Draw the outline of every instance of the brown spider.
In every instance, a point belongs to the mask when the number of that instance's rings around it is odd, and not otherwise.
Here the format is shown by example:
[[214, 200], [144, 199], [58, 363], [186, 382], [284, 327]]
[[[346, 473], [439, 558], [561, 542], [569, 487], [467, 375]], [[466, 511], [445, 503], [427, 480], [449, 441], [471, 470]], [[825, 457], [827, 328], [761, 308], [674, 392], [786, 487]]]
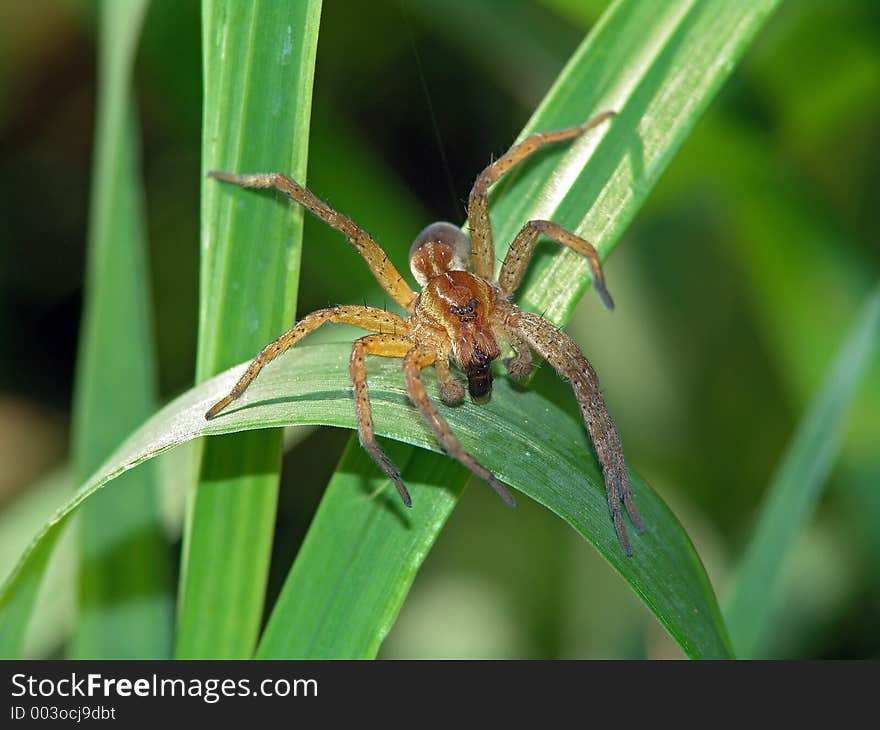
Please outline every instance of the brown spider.
[[495, 284], [493, 280], [494, 246], [488, 207], [488, 189], [498, 178], [545, 145], [574, 139], [614, 114], [605, 112], [577, 127], [530, 135], [489, 166], [478, 176], [469, 197], [468, 218], [471, 241], [451, 223], [439, 222], [427, 226], [417, 237], [410, 251], [410, 267], [422, 290], [417, 296], [369, 233], [281, 173], [244, 175], [210, 172], [212, 178], [250, 188], [275, 188], [344, 235], [365, 260], [379, 284], [408, 314], [407, 318], [370, 306], [343, 305], [313, 312], [262, 350], [228, 395], [211, 407], [205, 417], [211, 419], [239, 397], [266, 364], [326, 322], [350, 324], [375, 333], [354, 341], [350, 362], [360, 442], [384, 473], [393, 481], [407, 508], [412, 502], [399, 472], [375, 439], [364, 363], [366, 355], [402, 358], [408, 394], [440, 441], [445, 451], [490, 485], [509, 506], [516, 506], [513, 497], [492, 473], [464, 450], [425, 391], [420, 375], [421, 368], [434, 364], [439, 378], [441, 400], [454, 405], [464, 400], [464, 387], [450, 371], [450, 360], [467, 375], [470, 397], [477, 402], [486, 401], [492, 388], [491, 364], [500, 354], [498, 340], [507, 340], [516, 355], [504, 361], [510, 376], [523, 379], [532, 370], [532, 350], [551, 364], [562, 378], [570, 381], [602, 468], [612, 520], [626, 556], [632, 553], [622, 517], [622, 504], [638, 531], [642, 530], [641, 518], [635, 506], [619, 437], [601, 394], [596, 372], [575, 343], [555, 326], [538, 315], [523, 311], [510, 301], [523, 276], [541, 233], [587, 257], [596, 289], [608, 309], [614, 308], [594, 246], [549, 220], [530, 220], [513, 240]]

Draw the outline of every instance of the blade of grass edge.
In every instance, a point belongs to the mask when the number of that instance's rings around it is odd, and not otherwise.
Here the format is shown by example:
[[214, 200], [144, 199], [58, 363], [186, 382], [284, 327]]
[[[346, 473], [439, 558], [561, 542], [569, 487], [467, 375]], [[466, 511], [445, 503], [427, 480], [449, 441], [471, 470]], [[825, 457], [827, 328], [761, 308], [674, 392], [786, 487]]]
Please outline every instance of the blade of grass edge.
[[[528, 218], [551, 217], [591, 239], [604, 259], [613, 247], [676, 150], [777, 3], [668, 3], [661, 10], [645, 3], [615, 2], [562, 73], [521, 135], [540, 129], [552, 129], [575, 123], [607, 107], [618, 112], [609, 129], [576, 146], [559, 165], [560, 154], [549, 154], [506, 183], [503, 197], [496, 197], [493, 208], [497, 242], [511, 241], [516, 231]], [[298, 556], [273, 611], [258, 652], [259, 657], [307, 657], [316, 625], [301, 620], [307, 608], [301, 604], [328, 571], [350, 571], [334, 557], [350, 554], [324, 523], [338, 524], [339, 516], [323, 505], [336, 501], [334, 489], [346, 489], [351, 479], [349, 450], [332, 481], [307, 538], [308, 551]], [[350, 632], [340, 632], [339, 644], [369, 647], [375, 653], [395, 618], [421, 562], [442, 527], [455, 501], [445, 513], [433, 502], [425, 509], [436, 518], [423, 527], [417, 560], [398, 554], [397, 563], [385, 566], [385, 571], [378, 571], [372, 560], [363, 563], [374, 571], [399, 575], [402, 589], [384, 591], [371, 606], [361, 596], [351, 609], [335, 600], [339, 624], [347, 626], [355, 619], [361, 627], [369, 624], [351, 614], [375, 611], [375, 620], [371, 639], [352, 643]], [[589, 282], [584, 262], [567, 250], [537, 261], [521, 295], [521, 302], [562, 325]], [[470, 476], [463, 468], [445, 476], [446, 482], [458, 494]], [[716, 615], [722, 648], [718, 655], [730, 653], [720, 615]], [[309, 614], [323, 626], [332, 620], [320, 609]], [[394, 529], [400, 525], [386, 525], [388, 542], [400, 540]], [[362, 480], [375, 475], [369, 463], [363, 463]], [[364, 525], [375, 519], [366, 512], [358, 517]], [[327, 541], [321, 548], [312, 533], [324, 535]], [[437, 489], [427, 499], [447, 500]], [[322, 647], [325, 656], [335, 656], [331, 646]], [[680, 635], [672, 634], [683, 647], [689, 643]], [[418, 454], [410, 460], [413, 469], [418, 469]], [[596, 201], [592, 208], [582, 201]], [[669, 93], [675, 86], [684, 91]]]
[[[241, 3], [230, 0], [203, 0], [204, 111], [203, 116], [203, 172], [213, 169], [241, 172], [285, 171], [299, 180], [305, 180], [312, 88], [321, 0]], [[210, 439], [202, 447], [200, 480], [188, 504], [180, 583], [176, 655], [181, 658], [246, 658], [252, 655], [261, 620], [275, 518], [281, 449], [280, 430]], [[292, 323], [295, 313], [303, 213], [272, 195], [246, 193], [202, 178], [202, 248], [197, 382], [253, 354]]]
[[739, 656], [746, 658], [761, 658], [778, 601], [779, 574], [796, 544], [796, 539], [808, 521], [827, 481], [838, 453], [847, 413], [880, 340], [880, 285], [863, 305], [855, 324], [842, 345], [823, 386], [800, 423], [777, 467], [751, 537], [742, 557], [726, 605], [725, 614], [733, 642]]

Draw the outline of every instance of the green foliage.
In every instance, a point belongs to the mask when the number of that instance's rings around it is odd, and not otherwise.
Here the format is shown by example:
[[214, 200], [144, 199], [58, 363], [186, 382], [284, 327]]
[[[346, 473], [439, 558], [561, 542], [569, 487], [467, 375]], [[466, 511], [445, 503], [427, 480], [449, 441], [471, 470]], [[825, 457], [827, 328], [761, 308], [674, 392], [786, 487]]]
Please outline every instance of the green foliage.
[[[228, 0], [208, 0], [203, 6], [203, 42], [205, 90], [201, 170], [270, 171], [281, 168], [300, 179], [305, 178], [312, 85], [321, 0], [243, 4]], [[271, 550], [281, 451], [281, 431], [211, 440], [203, 445], [199, 480], [186, 521], [176, 654], [183, 658], [245, 658], [251, 655], [258, 634]], [[216, 181], [202, 179], [202, 232], [199, 340], [196, 382], [252, 355], [294, 319], [303, 213], [277, 205], [271, 196], [239, 197]]]
[[[720, 3], [689, 9], [686, 4], [667, 3], [661, 11], [645, 3], [616, 3], [562, 72], [523, 132], [566, 127], [610, 107], [618, 113], [607, 127], [597, 129], [571, 148], [550, 151], [501, 182], [493, 211], [499, 260], [520, 227], [531, 218], [550, 218], [591, 239], [603, 258], [609, 253], [684, 138], [775, 3]], [[345, 625], [348, 615], [331, 615], [333, 606], [346, 610], [343, 602], [334, 602], [311, 614], [318, 623], [299, 626], [301, 596], [314, 596], [317, 587], [342, 582], [351, 569], [346, 561], [335, 561], [331, 572], [327, 556], [355, 554], [364, 528], [340, 535], [335, 527], [352, 519], [344, 500], [333, 492], [349, 483], [350, 459], [330, 483], [323, 507], [316, 515], [306, 542], [310, 550], [298, 556], [261, 648], [262, 656], [310, 654], [332, 655], [334, 646], [278, 640], [273, 627], [298, 626], [299, 634], [283, 629], [283, 636], [310, 636], [321, 627]], [[561, 250], [538, 261], [516, 299], [524, 306], [562, 325], [589, 282], [586, 263], [571, 251]], [[414, 574], [411, 556], [382, 547], [383, 561], [367, 561], [373, 571], [399, 577], [396, 588], [385, 593], [394, 604], [378, 603], [371, 635], [354, 640], [358, 651], [375, 650], [387, 631], [388, 617], [396, 614]], [[412, 541], [409, 531], [421, 529], [420, 546], [432, 545], [455, 503], [437, 493], [429, 510], [435, 519], [413, 526], [391, 522], [380, 531], [387, 543]], [[685, 649], [694, 655], [723, 653], [724, 631], [719, 630], [713, 647], [689, 640], [666, 609], [655, 606], [655, 613]], [[428, 482], [449, 484], [458, 494], [470, 476], [460, 468]], [[357, 519], [365, 526], [381, 518], [363, 511]], [[364, 461], [360, 479], [372, 478], [372, 467]], [[411, 469], [428, 471], [413, 455]], [[360, 602], [359, 611], [369, 611], [369, 603]]]
[[[419, 2], [335, 3], [323, 11], [314, 116], [311, 90], [320, 3], [205, 1], [202, 17], [204, 76], [200, 77], [196, 13], [153, 4], [138, 61], [152, 266], [143, 263], [137, 128], [129, 88], [143, 2], [105, 3], [102, 14], [93, 210], [73, 434], [77, 493], [46, 523], [47, 506], [61, 503], [57, 486], [35, 487], [0, 514], [0, 566], [11, 571], [0, 592], [0, 655], [58, 652], [62, 639], [75, 656], [170, 655], [169, 546], [162, 544], [157, 507], [171, 541], [184, 524], [176, 654], [181, 657], [365, 657], [390, 656], [469, 652], [476, 656], [665, 656], [669, 649], [651, 614], [689, 657], [723, 657], [734, 653], [707, 574], [731, 598], [725, 615], [739, 656], [820, 655], [880, 641], [867, 610], [876, 594], [877, 424], [878, 263], [868, 216], [876, 150], [878, 27], [865, 1], [814, 10], [785, 4], [742, 67], [738, 62], [777, 3], [753, 1], [590, 2]], [[490, 405], [442, 409], [466, 447], [528, 499], [510, 513], [479, 483], [461, 500], [469, 474], [443, 455], [406, 398], [398, 361], [368, 363], [377, 428], [413, 493], [414, 508], [407, 511], [353, 436], [337, 465], [333, 429], [281, 440], [281, 426], [355, 426], [346, 361], [351, 330], [327, 327], [267, 368], [238, 403], [211, 424], [203, 411], [233, 382], [241, 364], [301, 313], [336, 302], [387, 304], [362, 264], [336, 233], [272, 193], [245, 191], [203, 178], [211, 167], [237, 172], [282, 170], [303, 181], [308, 150], [311, 189], [371, 231], [403, 270], [410, 238], [431, 216], [461, 220], [430, 195], [461, 199], [482, 163], [506, 149], [528, 112], [524, 133], [574, 124], [608, 107], [619, 114], [579, 142], [546, 150], [495, 187], [492, 208], [499, 257], [526, 219], [549, 217], [595, 242], [603, 259], [623, 240], [606, 271], [619, 308], [610, 315], [590, 296], [574, 311], [590, 281], [581, 258], [542, 243], [518, 301], [569, 329], [595, 363], [629, 458], [639, 505], [650, 527], [624, 559], [608, 518], [602, 481], [568, 387], [546, 367], [526, 390], [500, 377]], [[54, 574], [77, 561], [62, 533], [75, 513], [84, 516], [86, 557], [78, 618], [49, 612], [74, 603]], [[202, 179], [198, 348], [195, 329], [196, 178]], [[157, 291], [158, 353], [150, 346], [149, 269]], [[196, 137], [200, 84], [205, 83], [201, 151], [168, 139]], [[481, 627], [515, 632], [495, 648], [482, 641]], [[152, 418], [158, 362], [168, 405]], [[739, 67], [722, 100], [697, 124], [722, 82]], [[65, 157], [54, 150], [50, 168], [64, 191]], [[430, 124], [447, 147], [442, 160], [430, 143]], [[15, 567], [14, 561], [38, 527], [38, 536]], [[841, 350], [838, 338], [863, 311]], [[196, 387], [188, 388], [196, 348]], [[419, 108], [423, 88], [434, 102]]]
[[[542, 397], [501, 382], [488, 405], [476, 414], [453, 408], [446, 415], [464, 447], [514, 487], [556, 512], [594, 545], [628, 581], [691, 656], [720, 657], [727, 653], [724, 631], [711, 587], [691, 544], [675, 517], [643, 481], [634, 476], [634, 491], [649, 530], [634, 540], [635, 557], [625, 559], [610, 523], [600, 470], [587, 450], [582, 425]], [[403, 476], [412, 476], [414, 514], [405, 509], [390, 490], [371, 500], [371, 490], [384, 483], [374, 478], [370, 487], [357, 474], [336, 480], [323, 509], [348, 518], [332, 525], [338, 550], [321, 556], [325, 566], [323, 588], [312, 586], [307, 594], [290, 589], [280, 602], [284, 623], [273, 620], [259, 652], [263, 655], [367, 656], [374, 653], [429, 543], [424, 542], [449, 511], [441, 507], [453, 503], [452, 495], [443, 489], [448, 462], [432, 457], [440, 476], [421, 466], [408, 465]], [[243, 367], [232, 369], [182, 395], [136, 432], [58, 514], [59, 522], [46, 527], [35, 545], [53, 539], [61, 525], [84, 501], [117, 476], [168, 449], [198, 437], [285, 425], [319, 424], [354, 428], [355, 422], [347, 371], [348, 348], [343, 343], [297, 348], [265, 370], [225, 417], [206, 422], [204, 410], [232, 387]], [[398, 363], [383, 360], [371, 365], [370, 380], [376, 428], [379, 434], [423, 448], [440, 449], [405, 396]], [[375, 572], [399, 557], [402, 547], [410, 547], [408, 566], [386, 575], [387, 583], [375, 580]], [[10, 595], [40, 566], [27, 556], [6, 592]], [[302, 612], [301, 624], [290, 624], [286, 612]], [[358, 545], [356, 554], [340, 549], [347, 542]], [[529, 449], [510, 449], [511, 441], [529, 444]], [[426, 377], [432, 392], [437, 384]], [[348, 461], [363, 467], [361, 458]], [[375, 614], [384, 617], [377, 627]], [[315, 549], [306, 544], [305, 555]]]
[[797, 538], [802, 532], [815, 507], [839, 451], [845, 418], [866, 370], [878, 348], [880, 337], [880, 286], [868, 299], [858, 320], [843, 345], [822, 390], [803, 419], [779, 465], [771, 483], [752, 536], [742, 559], [726, 612], [727, 620], [738, 655], [744, 658], [759, 658], [767, 644], [766, 636], [777, 613], [779, 577], [783, 563], [792, 552]]
[[[102, 4], [99, 35], [99, 89], [88, 267], [74, 407], [73, 448], [77, 481], [85, 480], [122, 440], [157, 408], [155, 349], [153, 344], [148, 286], [142, 185], [139, 172], [138, 131], [131, 91], [135, 55], [147, 1]], [[168, 655], [172, 633], [171, 557], [159, 519], [157, 483], [153, 466], [125, 476], [121, 490], [104, 494], [84, 508], [79, 521], [81, 561], [78, 601], [79, 612], [71, 653], [76, 658], [160, 658]]]

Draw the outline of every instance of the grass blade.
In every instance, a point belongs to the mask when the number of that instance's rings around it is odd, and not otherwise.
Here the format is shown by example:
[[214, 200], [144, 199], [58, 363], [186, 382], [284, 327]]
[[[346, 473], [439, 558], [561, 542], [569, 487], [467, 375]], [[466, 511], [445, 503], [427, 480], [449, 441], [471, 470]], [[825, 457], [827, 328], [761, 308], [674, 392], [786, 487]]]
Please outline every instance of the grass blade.
[[[125, 2], [105, 2], [100, 5], [97, 127], [87, 280], [74, 405], [73, 449], [77, 482], [91, 474], [133, 428], [155, 411], [157, 400], [150, 312], [148, 268], [145, 261], [145, 236], [132, 85], [133, 66], [147, 1], [132, 0]], [[170, 655], [171, 637], [170, 555], [160, 524], [153, 466], [126, 476], [124, 490], [103, 494], [83, 509], [80, 519], [81, 562], [79, 581], [79, 614], [70, 654], [78, 658], [162, 658]]]
[[[262, 638], [256, 658], [373, 658], [392, 626], [399, 609], [426, 554], [460, 494], [462, 488], [446, 486], [460, 483], [458, 463], [438, 454], [426, 454], [392, 441], [386, 451], [400, 469], [417, 507], [404, 513], [396, 503], [397, 493], [387, 489], [388, 481], [375, 472], [372, 461], [355, 438], [350, 439], [279, 601]], [[300, 577], [299, 570], [310, 571], [309, 566], [320, 559], [327, 569], [320, 581], [310, 574]], [[335, 616], [346, 613], [351, 623], [341, 632]], [[335, 539], [337, 550], [327, 555], [324, 546]], [[350, 611], [350, 601], [355, 594], [361, 611]], [[384, 489], [383, 493], [371, 500], [363, 498]], [[300, 632], [300, 626], [309, 626], [309, 632]]]
[[[723, 2], [615, 3], [566, 67], [523, 132], [566, 127], [609, 107], [619, 112], [612, 123], [571, 148], [546, 153], [500, 185], [492, 206], [499, 260], [523, 223], [532, 218], [551, 218], [593, 241], [603, 258], [608, 255], [672, 157], [776, 3], [764, 0], [757, 2]], [[363, 527], [345, 533], [359, 537], [376, 518], [369, 512], [339, 515], [324, 505], [342, 503], [333, 490], [344, 489], [350, 477], [336, 475], [310, 531], [327, 539], [320, 549], [311, 535], [306, 539], [311, 551], [299, 555], [272, 616], [259, 652], [264, 656], [300, 656], [309, 647], [277, 637], [296, 638], [288, 633], [276, 633], [274, 628], [302, 618], [301, 600], [327, 581], [328, 562], [349, 550], [331, 526], [357, 518]], [[557, 250], [537, 256], [518, 301], [562, 325], [589, 283], [585, 261], [571, 251]], [[354, 621], [370, 625], [355, 615], [372, 609], [368, 603], [359, 599], [349, 605], [335, 600], [340, 657], [354, 642], [347, 629]], [[406, 590], [387, 593], [400, 601], [392, 608], [377, 604], [372, 634], [356, 645], [377, 647], [379, 632], [387, 631], [384, 617], [396, 614]], [[402, 570], [411, 557], [403, 555], [379, 568], [374, 561], [364, 561], [374, 572], [399, 575], [407, 587], [419, 565]], [[446, 519], [436, 517], [419, 541], [423, 558]], [[442, 477], [459, 493], [470, 475], [461, 468]], [[388, 543], [405, 542], [396, 532], [403, 528], [394, 523], [383, 526]], [[310, 637], [318, 628], [310, 623], [297, 623], [298, 637]], [[331, 606], [311, 614], [324, 625], [335, 620], [326, 615]], [[373, 478], [375, 471], [366, 463], [361, 479]], [[432, 503], [427, 511], [437, 515], [441, 507]], [[321, 647], [328, 657], [334, 655], [331, 646]], [[350, 463], [344, 464], [342, 475], [349, 475]], [[416, 455], [410, 465], [420, 471]], [[377, 546], [377, 555], [391, 555]], [[332, 562], [341, 572], [349, 567]], [[694, 656], [702, 650], [692, 646]]]
[[[284, 170], [301, 180], [305, 177], [312, 84], [321, 4], [320, 0], [240, 3], [229, 0], [205, 0], [203, 7], [204, 80], [203, 172], [213, 169], [250, 172]], [[203, 446], [200, 480], [188, 512], [181, 577], [177, 655], [186, 658], [242, 658], [251, 656], [261, 619], [275, 515], [282, 434], [276, 431], [212, 440]], [[209, 179], [203, 182], [202, 207], [203, 229], [198, 360], [196, 378], [198, 382], [238, 361], [250, 357], [294, 320], [303, 215], [269, 195], [242, 195]]]
[[20, 659], [26, 634], [45, 572], [54, 549], [62, 533], [62, 524], [56, 529], [44, 530], [42, 539], [32, 545], [26, 553], [26, 563], [19, 563], [7, 579], [0, 601], [0, 657], [7, 659]]
[[[52, 544], [46, 555], [54, 559], [49, 561], [45, 574], [35, 576], [39, 582], [39, 596], [28, 609], [19, 628], [7, 628], [0, 616], [0, 658], [20, 656], [31, 658], [42, 658], [57, 652], [71, 633], [75, 610], [77, 569], [79, 551], [73, 541], [79, 534], [70, 533], [60, 544], [70, 546], [63, 555]], [[71, 495], [76, 485], [70, 467], [65, 465], [32, 484], [25, 493], [0, 514], [0, 575], [8, 575], [31, 540], [35, 531], [44, 524], [45, 516]], [[26, 600], [19, 605], [28, 605]]]
[[725, 614], [738, 655], [745, 658], [759, 657], [778, 603], [775, 589], [779, 582], [778, 577], [786, 558], [791, 552], [821, 494], [839, 450], [845, 418], [863, 374], [870, 363], [880, 340], [880, 287], [877, 287], [865, 304], [852, 331], [844, 343], [823, 387], [800, 424], [772, 479], [752, 537], [741, 561]]
[[[600, 470], [587, 448], [587, 438], [580, 421], [534, 392], [523, 392], [501, 379], [490, 403], [481, 409], [444, 409], [450, 424], [468, 449], [509, 484], [558, 513], [591, 543], [631, 585], [691, 656], [729, 656], [723, 624], [702, 565], [680, 524], [651, 488], [633, 474], [635, 496], [650, 528], [644, 535], [632, 537], [636, 556], [625, 559], [609, 520]], [[355, 419], [347, 368], [350, 346], [338, 343], [297, 348], [266, 368], [237, 404], [215, 421], [204, 420], [205, 409], [231, 387], [246, 365], [238, 366], [188, 391], [147, 422], [94, 474], [44, 528], [4, 586], [0, 598], [0, 610], [13, 603], [38, 569], [44, 542], [52, 540], [81, 503], [113, 478], [173, 447], [198, 437], [291, 425], [321, 424], [354, 429]], [[346, 543], [356, 548], [352, 554], [326, 556], [330, 568], [345, 562], [360, 546], [347, 532], [360, 527], [353, 517], [371, 513], [377, 529], [368, 531], [372, 545], [382, 545], [386, 529], [408, 528], [413, 546], [427, 546], [436, 530], [416, 530], [427, 516], [434, 523], [448, 514], [441, 501], [453, 502], [457, 492], [433, 487], [443, 479], [434, 477], [431, 469], [411, 462], [406, 469], [416, 480], [413, 489], [414, 511], [406, 510], [390, 490], [370, 499], [370, 484], [354, 478], [344, 491], [339, 485], [326, 496], [346, 503], [352, 519], [334, 526], [340, 550]], [[369, 364], [377, 434], [438, 452], [438, 445], [406, 398], [399, 363], [382, 360]], [[338, 657], [341, 644], [373, 651], [381, 639], [374, 610], [379, 608], [386, 630], [395, 614], [406, 588], [407, 569], [397, 569], [393, 596], [376, 589], [361, 622], [362, 635], [338, 627], [336, 611], [326, 613], [328, 643], [314, 647]], [[385, 572], [388, 563], [352, 573], [359, 581]], [[426, 388], [436, 394], [436, 377], [426, 372]], [[406, 561], [416, 567], [423, 555], [412, 549]], [[509, 449], [510, 442], [529, 443], [529, 449]], [[260, 649], [260, 655], [274, 656], [271, 645]], [[326, 581], [334, 582], [339, 574], [328, 571]], [[444, 469], [454, 465], [436, 461]], [[420, 488], [421, 480], [433, 488]]]

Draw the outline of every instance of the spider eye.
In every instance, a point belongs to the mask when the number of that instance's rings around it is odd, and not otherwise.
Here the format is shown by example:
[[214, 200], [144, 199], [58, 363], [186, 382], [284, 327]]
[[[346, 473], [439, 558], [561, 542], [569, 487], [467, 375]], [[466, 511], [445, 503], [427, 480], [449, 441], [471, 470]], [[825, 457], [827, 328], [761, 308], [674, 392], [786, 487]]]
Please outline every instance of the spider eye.
[[459, 307], [454, 305], [449, 307], [449, 312], [459, 316], [462, 322], [470, 322], [477, 318], [475, 312], [479, 303], [476, 298], [472, 298], [466, 306]]

